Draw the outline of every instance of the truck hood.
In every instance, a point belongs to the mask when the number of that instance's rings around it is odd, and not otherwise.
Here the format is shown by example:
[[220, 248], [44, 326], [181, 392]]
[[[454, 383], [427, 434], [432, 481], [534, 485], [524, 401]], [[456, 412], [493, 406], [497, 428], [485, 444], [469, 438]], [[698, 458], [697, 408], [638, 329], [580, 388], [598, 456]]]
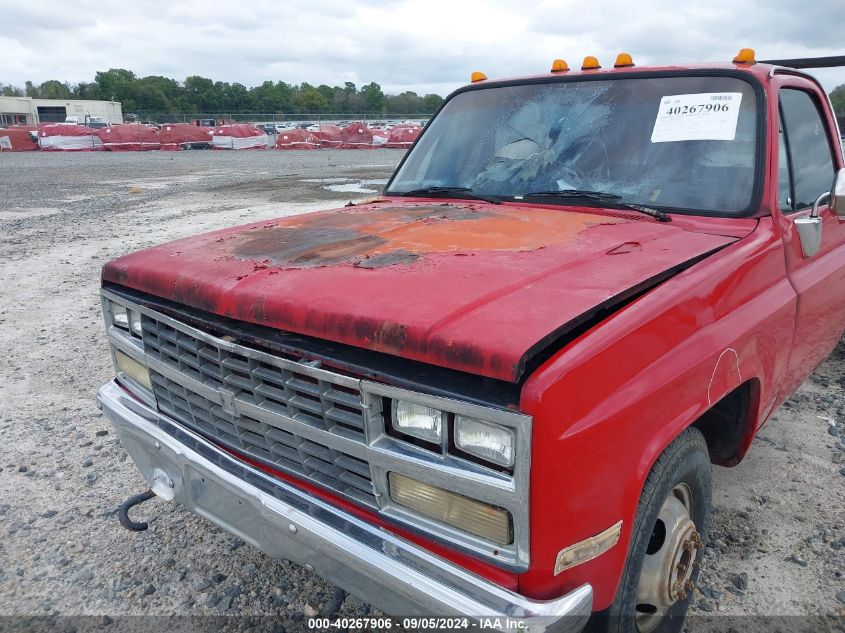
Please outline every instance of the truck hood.
[[605, 309], [651, 286], [688, 264], [738, 239], [734, 237], [683, 229], [678, 223], [659, 223], [648, 217], [610, 210], [487, 204], [385, 201], [268, 221], [191, 237], [127, 255], [108, 263], [102, 271], [103, 280], [231, 318], [517, 383], [532, 358], [566, 333]]

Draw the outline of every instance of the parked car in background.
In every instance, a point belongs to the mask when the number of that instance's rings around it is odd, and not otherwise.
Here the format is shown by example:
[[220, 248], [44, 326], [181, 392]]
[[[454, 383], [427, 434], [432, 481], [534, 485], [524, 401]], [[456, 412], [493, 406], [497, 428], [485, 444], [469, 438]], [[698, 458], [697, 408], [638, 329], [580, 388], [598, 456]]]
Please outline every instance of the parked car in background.
[[83, 125], [93, 129], [104, 128], [109, 125], [104, 117], [98, 116], [84, 115], [83, 117], [71, 115], [65, 117], [65, 124]]

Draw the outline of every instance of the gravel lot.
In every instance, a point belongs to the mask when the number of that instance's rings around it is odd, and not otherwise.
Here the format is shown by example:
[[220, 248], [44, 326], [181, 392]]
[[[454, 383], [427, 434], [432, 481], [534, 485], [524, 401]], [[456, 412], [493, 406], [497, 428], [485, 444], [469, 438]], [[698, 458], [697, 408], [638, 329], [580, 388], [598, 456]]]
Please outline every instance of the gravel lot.
[[[99, 627], [122, 615], [274, 615], [276, 628], [297, 629], [306, 617], [333, 609], [334, 588], [296, 565], [270, 559], [200, 518], [172, 505], [152, 500], [134, 513], [151, 524], [148, 532], [130, 533], [119, 526], [114, 513], [119, 502], [147, 487], [94, 403], [96, 388], [112, 376], [97, 294], [100, 266], [118, 255], [164, 241], [220, 227], [310, 210], [372, 195], [360, 189], [377, 189], [401, 157], [400, 150], [295, 152], [181, 152], [0, 155], [0, 348], [4, 355], [0, 379], [0, 615], [39, 616], [95, 616]], [[735, 469], [715, 468], [715, 527], [704, 561], [689, 627], [694, 630], [724, 630], [724, 615], [845, 616], [845, 346], [841, 345], [760, 433], [748, 458]], [[369, 607], [351, 597], [342, 606], [343, 615], [364, 614]], [[245, 620], [223, 622], [224, 628], [253, 626]]]

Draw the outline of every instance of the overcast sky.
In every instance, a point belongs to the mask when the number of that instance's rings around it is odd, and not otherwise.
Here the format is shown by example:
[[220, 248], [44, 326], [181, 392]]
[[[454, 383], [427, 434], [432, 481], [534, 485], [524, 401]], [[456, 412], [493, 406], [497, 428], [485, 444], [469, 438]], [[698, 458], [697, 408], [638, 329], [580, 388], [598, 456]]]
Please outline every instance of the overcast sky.
[[[597, 55], [604, 65], [611, 65], [617, 51], [631, 52], [638, 65], [730, 60], [742, 45], [756, 48], [758, 59], [845, 54], [845, 0], [706, 0], [686, 3], [669, 0], [531, 2], [512, 0], [415, 0], [388, 2], [369, 0], [282, 0], [264, 1], [180, 0], [176, 2], [84, 0], [58, 3], [0, 0], [0, 82], [21, 85], [27, 80], [92, 81], [96, 71], [116, 67], [133, 70], [137, 75], [162, 75], [180, 80], [192, 74], [253, 86], [267, 79], [337, 85], [350, 80], [359, 86], [376, 80], [388, 94], [409, 90], [445, 94], [467, 82], [472, 70], [483, 70], [490, 78], [546, 72], [553, 58], [562, 57], [575, 67], [586, 54]], [[845, 81], [845, 67], [816, 72], [828, 91]]]

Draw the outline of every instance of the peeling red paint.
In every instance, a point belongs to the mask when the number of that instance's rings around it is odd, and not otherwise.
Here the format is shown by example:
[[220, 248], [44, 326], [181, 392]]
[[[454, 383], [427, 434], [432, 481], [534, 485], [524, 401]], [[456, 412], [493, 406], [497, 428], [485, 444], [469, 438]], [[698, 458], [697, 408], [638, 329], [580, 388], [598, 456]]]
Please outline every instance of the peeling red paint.
[[[594, 307], [676, 265], [729, 243], [736, 238], [705, 234], [611, 210], [566, 210], [552, 207], [395, 201], [278, 219], [188, 238], [122, 257], [104, 266], [102, 279], [225, 316], [510, 381], [518, 380], [526, 353], [559, 328]], [[180, 251], [178, 264], [171, 256]]]
[[630, 253], [641, 249], [641, 244], [637, 242], [626, 242], [614, 247], [607, 251], [609, 255]]

